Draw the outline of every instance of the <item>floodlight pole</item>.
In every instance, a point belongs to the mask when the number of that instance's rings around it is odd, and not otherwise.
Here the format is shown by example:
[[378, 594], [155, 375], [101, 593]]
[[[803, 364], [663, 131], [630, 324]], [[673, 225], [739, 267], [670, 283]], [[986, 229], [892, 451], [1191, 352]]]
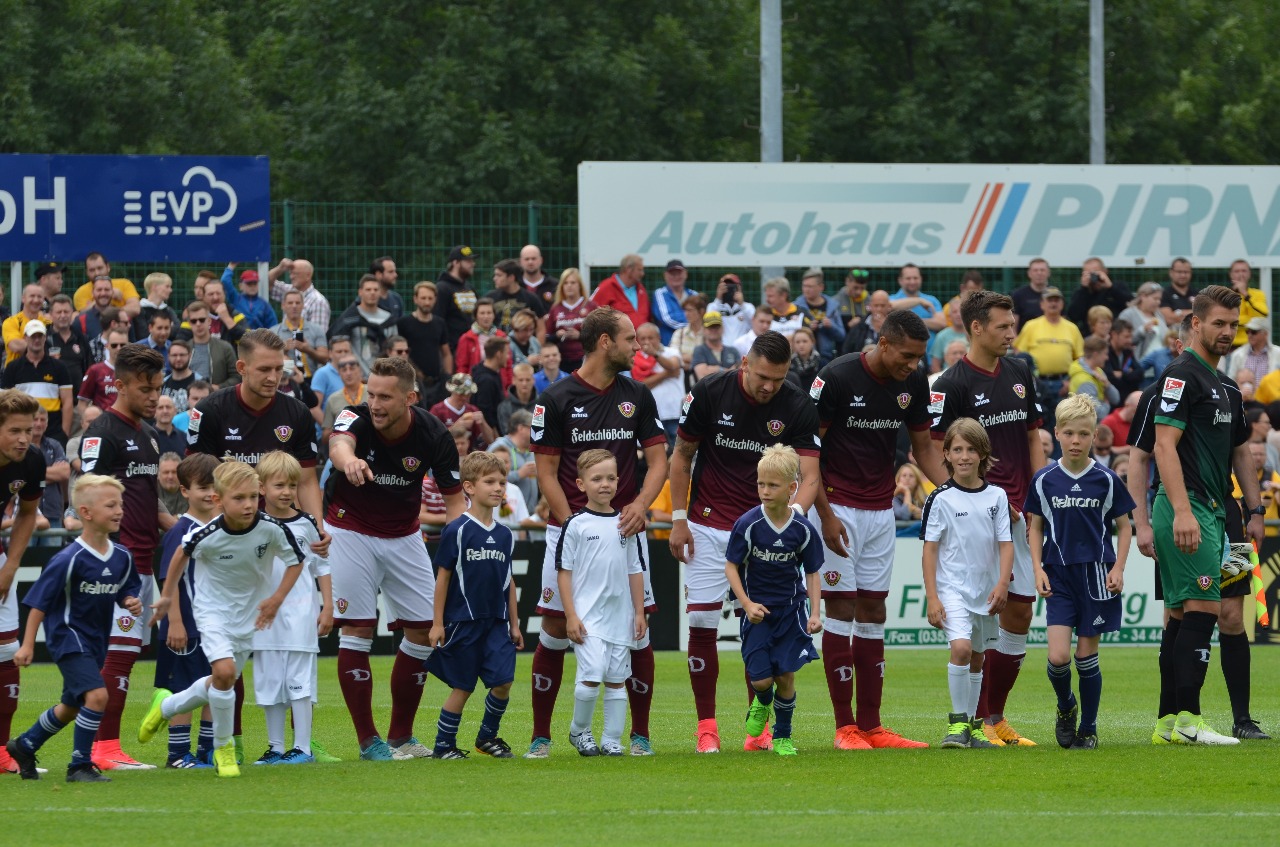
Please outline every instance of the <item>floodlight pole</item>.
[[[782, 37], [781, 0], [760, 0], [760, 117], [761, 163], [778, 163], [782, 161], [783, 146], [782, 67]], [[785, 269], [781, 267], [761, 267], [762, 282], [771, 277], [784, 275]]]
[[1090, 103], [1089, 107], [1090, 123], [1090, 162], [1093, 166], [1106, 164], [1105, 92], [1104, 0], [1090, 0]]

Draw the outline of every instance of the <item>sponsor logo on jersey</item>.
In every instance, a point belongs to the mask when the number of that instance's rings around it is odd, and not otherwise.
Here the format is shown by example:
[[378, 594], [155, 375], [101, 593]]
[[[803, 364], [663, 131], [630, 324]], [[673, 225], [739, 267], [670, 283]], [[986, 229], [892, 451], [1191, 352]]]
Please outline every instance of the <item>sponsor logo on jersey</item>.
[[126, 615], [117, 618], [117, 624], [120, 630], [127, 633], [134, 627], [136, 618]]
[[902, 423], [896, 419], [881, 418], [877, 419], [865, 419], [850, 415], [846, 422], [846, 428], [867, 429], [875, 430], [880, 429], [897, 429]]
[[545, 407], [542, 405], [535, 405], [533, 409], [531, 425], [534, 427], [541, 427], [545, 425]]
[[1231, 423], [1232, 419], [1231, 414], [1224, 412], [1221, 410], [1215, 410], [1213, 424]]
[[1177, 401], [1181, 399], [1185, 385], [1185, 381], [1171, 377], [1166, 377], [1162, 390], [1161, 397]]
[[126, 439], [125, 442], [127, 451], [137, 451], [138, 449], [137, 445], [135, 441], [131, 439]]
[[339, 614], [345, 614], [348, 607], [348, 601], [344, 598], [339, 598], [334, 602]]
[[721, 413], [719, 423], [721, 426], [734, 427], [733, 414]]
[[931, 391], [928, 412], [934, 415], [940, 415], [943, 410], [945, 399], [945, 392], [939, 392]]
[[[79, 588], [80, 593], [97, 595], [108, 594], [115, 594], [120, 589], [120, 584], [111, 584], [98, 582], [80, 581]], [[132, 617], [126, 618], [132, 623]]]
[[135, 462], [130, 462], [126, 469], [126, 478], [131, 478], [135, 476], [158, 476], [158, 464], [151, 464]]
[[794, 560], [796, 557], [796, 551], [790, 551], [776, 552], [771, 550], [758, 548], [753, 545], [751, 552], [751, 557], [762, 562], [781, 562]]
[[635, 412], [636, 408], [635, 404], [627, 401], [618, 405], [619, 412], [626, 418], [631, 418]]
[[1212, 399], [1216, 400], [1220, 398], [1216, 389], [1211, 389], [1211, 391]]
[[1052, 506], [1059, 509], [1064, 508], [1101, 508], [1101, 500], [1097, 498], [1064, 496], [1051, 496], [1050, 501]]
[[717, 433], [714, 440], [714, 444], [718, 447], [748, 451], [756, 453], [763, 453], [768, 445], [765, 445], [753, 439], [740, 439], [727, 437], [721, 433]]
[[1023, 384], [1018, 383], [1013, 386], [1013, 390], [1016, 396], [1020, 399], [1025, 399], [1026, 394], [1026, 390]]
[[1016, 409], [993, 415], [987, 416], [980, 415], [977, 419], [980, 425], [984, 428], [989, 428], [995, 425], [1027, 420], [1027, 413], [1025, 409]]
[[1081, 486], [1080, 488], [1079, 484], [1074, 484], [1071, 489], [1072, 492], [1078, 492], [1082, 491]]
[[158, 441], [154, 438], [150, 440], [154, 451], [155, 450], [158, 454], [159, 448]]
[[850, 407], [862, 407], [866, 405], [865, 401], [863, 396], [859, 396], [855, 395], [852, 400], [849, 404]]
[[82, 459], [96, 459], [99, 455], [102, 441], [101, 437], [87, 437], [82, 440], [81, 449], [81, 455]]
[[1202, 591], [1206, 591], [1213, 586], [1213, 578], [1210, 576], [1200, 576], [1197, 580], [1198, 585]]
[[570, 417], [574, 419], [581, 419], [589, 417], [589, 415], [583, 406], [574, 406]]
[[976, 393], [974, 396], [974, 403], [975, 407], [985, 405], [990, 402], [990, 398], [986, 398], [985, 393]]
[[767, 424], [767, 428], [770, 434], [771, 435], [776, 437], [782, 432], [786, 425], [780, 420], [775, 419], [769, 421]]
[[492, 560], [501, 561], [506, 561], [506, 553], [501, 551], [489, 548], [468, 548], [466, 552], [466, 559], [469, 561]]
[[239, 441], [244, 439], [239, 433], [239, 428], [228, 428], [225, 438], [229, 441], [234, 440]]
[[814, 401], [818, 401], [825, 385], [825, 381], [819, 377], [816, 377], [811, 385], [809, 393], [811, 397]]
[[274, 428], [274, 433], [278, 440], [283, 443], [286, 443], [291, 435], [293, 430], [291, 426], [284, 425]]
[[591, 441], [617, 441], [630, 442], [635, 440], [635, 431], [615, 427], [601, 430], [580, 430], [574, 427], [571, 431], [571, 443], [577, 443]]
[[840, 573], [834, 570], [825, 572], [823, 576], [824, 580], [828, 585], [834, 587], [840, 582]]
[[543, 589], [542, 595], [542, 599], [544, 602], [548, 602], [552, 600], [554, 596], [554, 591], [551, 587], [547, 587]]
[[25, 484], [25, 480], [20, 479], [10, 482], [9, 487], [10, 494], [17, 494]]
[[693, 401], [693, 397], [692, 393], [687, 393], [684, 398], [682, 405], [682, 414], [687, 414]]
[[911, 399], [911, 395], [905, 392], [898, 395], [897, 400], [900, 407], [905, 410], [909, 406]]
[[333, 427], [334, 431], [347, 431], [350, 427], [359, 418], [358, 414], [350, 410], [343, 410], [336, 418]]
[[422, 462], [418, 457], [408, 456], [402, 459], [402, 464], [406, 471], [410, 473], [415, 472]]
[[968, 512], [967, 511], [963, 511], [961, 512], [957, 512], [955, 513], [955, 517], [959, 518], [968, 516]]

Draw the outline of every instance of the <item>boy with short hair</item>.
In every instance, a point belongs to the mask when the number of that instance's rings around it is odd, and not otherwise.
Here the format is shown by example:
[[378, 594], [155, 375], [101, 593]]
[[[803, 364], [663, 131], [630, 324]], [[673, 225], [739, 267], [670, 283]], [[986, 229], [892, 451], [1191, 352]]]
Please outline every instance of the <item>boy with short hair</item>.
[[1006, 606], [1013, 565], [1013, 548], [1009, 507], [1005, 491], [984, 481], [992, 462], [992, 447], [985, 429], [973, 418], [957, 418], [946, 431], [943, 444], [943, 463], [951, 478], [928, 496], [922, 514], [923, 570], [929, 624], [945, 632], [950, 646], [948, 678], [952, 709], [948, 717], [948, 731], [940, 746], [947, 748], [994, 748], [983, 735], [981, 719], [974, 718], [981, 689], [986, 646], [995, 643], [998, 630], [997, 614]]
[[60, 703], [48, 709], [26, 732], [8, 742], [6, 750], [18, 766], [22, 779], [38, 779], [36, 752], [69, 722], [75, 721], [72, 757], [66, 773], [66, 782], [110, 782], [92, 762], [92, 744], [109, 697], [100, 674], [117, 602], [135, 615], [141, 615], [140, 578], [127, 549], [110, 541], [109, 534], [118, 531], [123, 514], [123, 485], [115, 478], [86, 473], [74, 484], [72, 502], [83, 524], [82, 535], [51, 559], [22, 602], [30, 608], [24, 640], [13, 661], [22, 668], [31, 665], [37, 631], [43, 622], [47, 646], [65, 680]]
[[[1025, 506], [1037, 591], [1045, 599], [1048, 646], [1047, 674], [1057, 696], [1056, 738], [1061, 748], [1094, 749], [1098, 744], [1096, 724], [1102, 685], [1098, 656], [1101, 633], [1119, 630], [1123, 613], [1120, 594], [1131, 532], [1128, 513], [1136, 506], [1125, 485], [1114, 472], [1089, 457], [1097, 425], [1092, 401], [1084, 395], [1071, 395], [1057, 405], [1055, 434], [1062, 450], [1062, 458], [1045, 466], [1034, 475]], [[1077, 637], [1075, 659], [1080, 691], [1079, 704], [1071, 690], [1070, 651], [1073, 628]], [[1119, 539], [1113, 548], [1109, 525], [1114, 520]]]
[[[328, 635], [333, 625], [333, 603], [329, 561], [311, 552], [311, 545], [321, 537], [314, 517], [295, 507], [302, 470], [299, 460], [282, 451], [272, 451], [261, 457], [257, 469], [267, 514], [282, 524], [292, 535], [299, 548], [307, 554], [304, 571], [283, 602], [274, 625], [253, 635], [255, 700], [265, 710], [269, 748], [255, 764], [308, 764], [316, 761], [312, 747], [313, 706], [318, 696], [318, 638]], [[286, 751], [284, 743], [286, 707], [293, 715], [294, 746]], [[278, 557], [273, 564], [272, 582], [282, 581], [287, 563]]]
[[[570, 742], [581, 756], [624, 756], [621, 738], [626, 719], [627, 699], [624, 683], [631, 675], [631, 651], [648, 629], [644, 611], [644, 583], [645, 553], [641, 536], [623, 537], [617, 528], [619, 512], [610, 505], [617, 492], [618, 474], [616, 458], [606, 449], [585, 450], [577, 459], [577, 487], [586, 494], [587, 505], [564, 522], [556, 553], [557, 580], [565, 612], [567, 636], [576, 646], [577, 665], [574, 713], [570, 728]], [[604, 727], [600, 746], [596, 744], [590, 728], [601, 681], [604, 685]]]
[[[184, 690], [211, 673], [210, 664], [200, 648], [200, 634], [195, 622], [192, 606], [193, 567], [189, 567], [178, 581], [177, 602], [171, 606], [166, 617], [159, 619], [155, 671], [155, 689]], [[163, 589], [167, 578], [170, 563], [185, 538], [194, 530], [204, 527], [218, 515], [219, 509], [214, 488], [214, 473], [220, 462], [209, 454], [192, 454], [178, 463], [177, 474], [180, 494], [187, 500], [187, 509], [164, 536], [155, 574]], [[195, 756], [191, 751], [192, 713], [175, 714], [169, 721], [169, 747], [166, 767], [180, 769], [212, 766], [213, 726], [208, 705], [202, 709]]]
[[741, 648], [747, 675], [755, 695], [747, 713], [745, 731], [748, 738], [760, 736], [773, 713], [773, 749], [778, 755], [793, 756], [798, 753], [791, 736], [796, 699], [794, 672], [819, 657], [810, 636], [821, 631], [819, 575], [824, 559], [822, 535], [789, 505], [798, 487], [800, 463], [798, 453], [788, 445], [773, 445], [766, 449], [757, 466], [757, 489], [761, 503], [736, 520], [727, 544], [725, 570], [729, 585], [742, 608]]
[[[203, 528], [191, 530], [171, 562], [164, 592], [153, 606], [156, 616], [167, 615], [189, 561], [198, 564], [194, 581], [193, 613], [203, 650], [210, 663], [211, 673], [177, 694], [159, 688], [138, 730], [139, 741], [145, 744], [168, 718], [209, 704], [213, 717], [215, 774], [220, 777], [240, 776], [233, 739], [234, 686], [252, 650], [255, 630], [269, 627], [300, 573], [305, 557], [291, 533], [275, 519], [257, 510], [261, 487], [256, 470], [243, 462], [223, 462], [214, 473], [215, 494], [223, 512]], [[272, 566], [276, 555], [290, 563], [277, 587], [271, 591]]]
[[519, 625], [512, 565], [514, 538], [510, 530], [495, 519], [494, 511], [506, 501], [506, 470], [493, 453], [478, 452], [467, 455], [460, 463], [462, 486], [471, 506], [445, 528], [434, 560], [438, 566], [433, 625], [428, 639], [435, 649], [423, 665], [452, 689], [441, 708], [433, 757], [440, 759], [466, 759], [467, 753], [457, 748], [456, 741], [463, 709], [478, 680], [489, 688], [483, 718], [475, 742], [476, 751], [497, 758], [513, 758], [510, 746], [497, 734], [508, 703], [511, 685], [514, 679], [517, 651], [523, 647], [523, 637]]

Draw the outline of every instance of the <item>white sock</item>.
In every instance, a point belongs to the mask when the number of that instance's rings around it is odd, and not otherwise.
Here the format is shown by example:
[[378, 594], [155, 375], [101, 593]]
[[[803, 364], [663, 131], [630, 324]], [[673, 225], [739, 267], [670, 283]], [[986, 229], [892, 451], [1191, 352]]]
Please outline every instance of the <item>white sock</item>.
[[294, 747], [309, 755], [312, 753], [311, 744], [313, 713], [313, 705], [309, 697], [292, 700], [290, 704], [292, 710], [294, 729]]
[[208, 689], [208, 704], [212, 714], [215, 748], [220, 748], [233, 741], [235, 689], [219, 690], [211, 685]]
[[263, 706], [265, 714], [268, 741], [270, 749], [283, 755], [286, 749], [284, 745], [285, 739], [285, 728], [286, 706], [282, 703]]
[[970, 690], [968, 714], [972, 718], [976, 717], [976, 711], [980, 697], [983, 677], [983, 671], [969, 672], [969, 678]]
[[599, 692], [599, 686], [594, 687], [579, 683], [574, 686], [574, 713], [570, 730], [576, 735], [591, 729], [596, 700]]
[[185, 690], [173, 694], [162, 701], [161, 708], [161, 714], [167, 720], [177, 715], [189, 713], [210, 703], [208, 692], [210, 686], [211, 678], [207, 676], [198, 680]]
[[621, 745], [621, 737], [625, 726], [627, 714], [627, 693], [625, 688], [605, 688], [603, 699], [604, 724], [602, 735], [602, 743], [606, 745]]
[[970, 691], [969, 686], [969, 669], [967, 665], [957, 665], [948, 663], [948, 686], [950, 694], [952, 713], [971, 715], [969, 708]]
[[1021, 656], [1027, 654], [1026, 645], [1028, 637], [1026, 633], [1016, 634], [1000, 628], [998, 634], [996, 648], [1000, 653], [1011, 656]]

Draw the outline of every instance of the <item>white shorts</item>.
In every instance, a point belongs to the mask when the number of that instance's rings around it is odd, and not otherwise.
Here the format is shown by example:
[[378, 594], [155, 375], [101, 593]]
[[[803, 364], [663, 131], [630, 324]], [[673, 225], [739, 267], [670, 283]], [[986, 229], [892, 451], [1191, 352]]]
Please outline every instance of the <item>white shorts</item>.
[[253, 652], [253, 632], [241, 635], [232, 634], [220, 629], [209, 627], [200, 627], [200, 646], [210, 663], [229, 658], [234, 661], [237, 679], [241, 676]]
[[[857, 597], [885, 599], [890, 590], [896, 544], [896, 524], [892, 509], [878, 510], [867, 510], [831, 503], [830, 508], [843, 527], [847, 536], [846, 546], [848, 557], [841, 557], [824, 546], [825, 559], [822, 574], [822, 598], [851, 599]], [[811, 523], [820, 530], [821, 522], [815, 509], [811, 509], [808, 516]]]
[[[18, 586], [16, 576], [7, 596], [0, 604], [0, 642], [5, 642], [19, 638], [19, 621], [17, 592]], [[3, 567], [7, 560], [5, 552], [0, 552], [0, 567]]]
[[688, 521], [693, 543], [694, 553], [686, 568], [686, 611], [709, 611], [720, 612], [726, 599], [731, 599], [725, 570], [727, 546], [731, 532]]
[[963, 640], [971, 640], [973, 652], [982, 652], [988, 649], [993, 649], [998, 636], [999, 624], [997, 616], [975, 613], [966, 608], [965, 604], [957, 598], [945, 596], [940, 597], [946, 615], [942, 628], [948, 641]]
[[276, 650], [256, 650], [253, 658], [254, 666], [253, 682], [256, 703], [260, 706], [287, 704], [293, 700], [308, 698], [316, 700], [318, 669], [318, 654], [308, 652]]
[[584, 643], [574, 645], [577, 668], [575, 679], [577, 683], [589, 682], [624, 683], [631, 675], [631, 645], [611, 643], [589, 635], [584, 638]]
[[138, 598], [142, 604], [142, 616], [136, 617], [123, 607], [117, 605], [112, 621], [112, 629], [109, 639], [109, 649], [118, 651], [140, 653], [143, 647], [151, 644], [153, 611], [150, 606], [154, 600], [155, 580], [151, 574], [141, 575], [141, 585]]
[[1009, 590], [1009, 599], [1026, 603], [1034, 603], [1038, 595], [1035, 586], [1033, 564], [1026, 531], [1027, 527], [1025, 512], [1021, 521], [1011, 524], [1011, 532], [1014, 554], [1012, 574], [1013, 578]]
[[[555, 566], [556, 551], [562, 531], [562, 527], [549, 525], [545, 529], [545, 544], [542, 568], [542, 587], [537, 608], [539, 614], [546, 617], [564, 618], [564, 610], [558, 584], [558, 573]], [[650, 615], [658, 610], [651, 585], [649, 558], [646, 552], [643, 574], [644, 592], [644, 611]]]
[[352, 626], [375, 626], [377, 622], [377, 598], [381, 589], [390, 628], [428, 629], [433, 618], [435, 577], [429, 554], [419, 533], [394, 539], [374, 537], [329, 525], [328, 529], [332, 539], [329, 558], [337, 624]]

